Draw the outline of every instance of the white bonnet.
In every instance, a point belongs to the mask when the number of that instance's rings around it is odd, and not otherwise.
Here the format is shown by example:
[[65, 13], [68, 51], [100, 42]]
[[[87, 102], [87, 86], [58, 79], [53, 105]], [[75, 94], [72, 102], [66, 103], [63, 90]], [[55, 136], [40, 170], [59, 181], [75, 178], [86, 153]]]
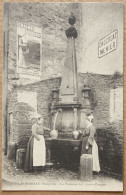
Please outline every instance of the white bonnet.
[[92, 115], [90, 115], [86, 118], [91, 122], [94, 120], [94, 116]]
[[32, 115], [32, 120], [33, 118], [38, 120], [40, 118], [44, 118], [38, 113], [34, 113], [33, 117]]

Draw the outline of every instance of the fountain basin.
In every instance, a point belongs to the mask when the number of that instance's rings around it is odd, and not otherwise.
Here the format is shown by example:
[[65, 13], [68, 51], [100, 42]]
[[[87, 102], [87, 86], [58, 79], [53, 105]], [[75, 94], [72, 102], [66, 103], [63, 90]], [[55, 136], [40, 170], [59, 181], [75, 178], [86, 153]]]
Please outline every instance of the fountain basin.
[[[80, 155], [80, 151], [82, 142], [81, 140], [67, 139], [69, 138], [64, 139], [58, 138], [57, 139], [47, 138], [46, 140], [45, 138], [46, 148], [46, 165], [52, 167], [52, 166], [57, 164], [58, 161], [62, 166], [69, 166], [74, 162], [74, 160], [79, 163]], [[73, 155], [74, 155], [74, 159], [75, 157], [76, 154], [76, 159], [72, 160], [72, 163], [71, 161]], [[69, 160], [70, 162], [68, 162]], [[74, 152], [75, 151], [77, 152]]]
[[67, 139], [69, 138], [64, 139], [58, 138], [56, 139], [48, 138], [44, 141], [46, 141], [46, 145], [51, 145], [49, 146], [53, 145], [57, 145], [58, 148], [58, 145], [69, 146], [74, 146], [79, 147], [81, 145], [82, 141], [81, 140]]
[[79, 103], [56, 103], [52, 106], [52, 108], [56, 107], [54, 108], [78, 108], [82, 105]]

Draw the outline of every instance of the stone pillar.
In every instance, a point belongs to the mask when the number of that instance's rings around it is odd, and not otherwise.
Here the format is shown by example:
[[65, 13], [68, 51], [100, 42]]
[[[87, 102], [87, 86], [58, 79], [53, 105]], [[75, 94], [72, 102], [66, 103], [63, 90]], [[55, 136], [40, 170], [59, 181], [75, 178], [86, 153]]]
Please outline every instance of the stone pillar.
[[82, 156], [81, 154], [80, 163], [80, 179], [84, 181], [91, 180], [92, 179], [93, 169], [93, 160], [92, 155], [88, 154], [83, 154]]
[[9, 142], [8, 146], [7, 157], [9, 159], [16, 159], [16, 143], [14, 142]]
[[77, 63], [76, 59], [75, 42], [75, 38], [77, 38], [77, 32], [75, 28], [73, 26], [75, 23], [76, 19], [72, 14], [69, 19], [69, 23], [71, 26], [66, 30], [67, 42], [67, 46], [66, 50], [65, 59], [63, 70], [61, 86], [60, 91], [60, 96], [61, 103], [77, 103]]
[[16, 168], [18, 169], [22, 169], [24, 166], [25, 157], [26, 151], [25, 149], [18, 149], [16, 155]]
[[49, 139], [47, 139], [46, 142], [46, 166], [53, 166], [53, 162], [51, 160], [51, 148], [53, 140]]

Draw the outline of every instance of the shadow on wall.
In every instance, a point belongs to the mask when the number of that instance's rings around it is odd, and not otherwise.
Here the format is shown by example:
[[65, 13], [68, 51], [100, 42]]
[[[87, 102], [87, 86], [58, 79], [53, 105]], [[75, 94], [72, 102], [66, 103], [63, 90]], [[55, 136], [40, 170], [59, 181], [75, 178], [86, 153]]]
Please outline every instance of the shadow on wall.
[[16, 111], [15, 116], [16, 122], [15, 131], [15, 135], [17, 132], [18, 136], [18, 148], [26, 148], [28, 141], [31, 135], [31, 128], [33, 123], [34, 125], [35, 121], [30, 119], [32, 118], [32, 116], [35, 111], [34, 108], [33, 108], [26, 103], [20, 102], [20, 104], [19, 102], [17, 106], [16, 104]]
[[111, 175], [113, 175], [117, 176], [122, 179], [123, 169], [123, 133], [114, 127], [110, 126], [112, 127], [108, 127], [105, 129], [97, 129], [97, 141], [99, 148], [99, 156], [100, 160], [101, 170]]

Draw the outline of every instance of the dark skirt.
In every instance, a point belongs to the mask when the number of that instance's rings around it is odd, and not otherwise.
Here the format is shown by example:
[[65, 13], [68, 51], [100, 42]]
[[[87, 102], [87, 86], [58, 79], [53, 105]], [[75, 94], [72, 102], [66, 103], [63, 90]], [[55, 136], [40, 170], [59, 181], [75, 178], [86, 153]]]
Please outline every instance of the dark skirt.
[[88, 140], [88, 136], [85, 136], [84, 138], [83, 136], [82, 143], [81, 155], [84, 154], [92, 154], [92, 145], [89, 145], [88, 149], [86, 149], [86, 147]]
[[24, 167], [24, 171], [27, 172], [32, 172], [33, 170], [33, 146], [34, 136], [32, 135], [29, 140], [27, 147], [25, 160]]

